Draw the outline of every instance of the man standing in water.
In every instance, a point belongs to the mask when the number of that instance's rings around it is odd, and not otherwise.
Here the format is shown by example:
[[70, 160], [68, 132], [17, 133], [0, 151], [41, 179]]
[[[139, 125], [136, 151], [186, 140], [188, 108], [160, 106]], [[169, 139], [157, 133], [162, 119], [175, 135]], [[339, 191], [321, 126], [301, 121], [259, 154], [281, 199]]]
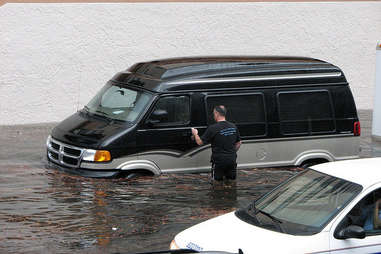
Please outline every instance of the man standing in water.
[[226, 108], [222, 105], [214, 107], [213, 112], [214, 119], [216, 123], [208, 127], [204, 134], [200, 137], [196, 128], [192, 128], [192, 134], [197, 144], [200, 145], [211, 143], [212, 151], [212, 156], [211, 160], [212, 164], [212, 176], [214, 180], [221, 181], [224, 177], [232, 180], [236, 179], [236, 165], [237, 152], [240, 147], [241, 143], [239, 132], [236, 126], [225, 119], [226, 115]]

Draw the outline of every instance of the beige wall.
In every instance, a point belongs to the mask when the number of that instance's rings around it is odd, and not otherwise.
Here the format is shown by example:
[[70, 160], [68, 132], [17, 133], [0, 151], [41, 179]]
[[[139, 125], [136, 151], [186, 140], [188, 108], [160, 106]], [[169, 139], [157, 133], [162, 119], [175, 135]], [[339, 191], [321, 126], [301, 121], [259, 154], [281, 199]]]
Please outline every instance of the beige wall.
[[136, 62], [158, 58], [201, 55], [293, 55], [319, 58], [334, 63], [343, 69], [350, 83], [359, 109], [371, 109], [373, 105], [373, 90], [375, 79], [375, 62], [376, 44], [381, 38], [381, 2], [278, 2], [202, 3], [198, 2], [186, 3], [67, 3], [50, 4], [46, 3], [24, 4], [8, 3], [0, 7], [0, 125], [48, 122], [59, 121], [81, 108], [113, 74]]
[[[152, 2], [150, 3], [157, 2], [345, 2], [364, 1], [362, 0], [0, 0], [0, 5], [7, 3], [123, 3], [133, 3]], [[371, 1], [380, 1], [378, 0], [368, 0]]]

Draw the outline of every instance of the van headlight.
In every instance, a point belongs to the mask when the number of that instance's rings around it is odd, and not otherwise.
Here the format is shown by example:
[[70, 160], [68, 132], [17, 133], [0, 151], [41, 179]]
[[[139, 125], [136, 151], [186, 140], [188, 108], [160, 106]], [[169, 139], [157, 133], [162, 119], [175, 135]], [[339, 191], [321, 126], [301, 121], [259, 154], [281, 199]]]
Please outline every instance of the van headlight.
[[172, 250], [175, 250], [180, 249], [178, 245], [176, 243], [174, 239], [173, 239], [170, 244], [170, 247], [168, 247]]
[[97, 162], [107, 162], [111, 160], [111, 155], [109, 151], [105, 150], [98, 150], [86, 149], [84, 152], [82, 159], [82, 160], [86, 161]]
[[51, 136], [50, 134], [47, 138], [46, 142], [46, 146], [49, 147], [50, 145], [51, 140]]

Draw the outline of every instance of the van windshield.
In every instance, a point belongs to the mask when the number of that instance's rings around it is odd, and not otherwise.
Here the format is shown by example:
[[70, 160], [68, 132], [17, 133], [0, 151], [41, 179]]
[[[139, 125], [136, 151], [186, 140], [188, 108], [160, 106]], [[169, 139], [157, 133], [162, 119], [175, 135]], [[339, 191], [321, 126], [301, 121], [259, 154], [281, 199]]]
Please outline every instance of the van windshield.
[[[326, 224], [362, 190], [362, 186], [339, 178], [309, 169], [298, 175], [260, 199], [250, 206], [246, 211], [249, 216], [254, 217], [255, 225], [264, 227], [285, 233], [297, 235], [311, 235], [320, 232]], [[236, 213], [239, 218], [240, 216]]]
[[84, 108], [90, 113], [102, 116], [113, 120], [117, 120], [130, 122], [134, 122], [138, 117], [144, 110], [152, 97], [152, 95], [146, 92], [135, 90], [121, 86], [116, 85], [108, 82]]

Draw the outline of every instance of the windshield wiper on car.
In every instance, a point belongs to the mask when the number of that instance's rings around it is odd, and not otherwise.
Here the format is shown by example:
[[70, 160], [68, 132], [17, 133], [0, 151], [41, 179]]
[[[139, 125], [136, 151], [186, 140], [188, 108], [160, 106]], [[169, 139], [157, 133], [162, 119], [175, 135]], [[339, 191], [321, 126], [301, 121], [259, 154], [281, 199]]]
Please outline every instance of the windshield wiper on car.
[[280, 232], [285, 233], [285, 231], [281, 225], [283, 222], [277, 218], [276, 218], [270, 214], [261, 210], [256, 207], [256, 201], [254, 200], [250, 205], [248, 208], [248, 211], [252, 212], [252, 214], [256, 217], [257, 214], [260, 213], [266, 216], [272, 220], [272, 221], [276, 223]]
[[270, 214], [261, 210], [257, 209], [257, 213], [258, 212], [266, 216], [272, 220], [272, 221], [277, 223], [275, 224], [279, 226], [278, 227], [280, 231], [280, 232], [285, 233], [285, 231], [281, 225], [283, 222], [277, 218], [276, 218]]
[[255, 214], [254, 215], [258, 213], [258, 209], [256, 207], [256, 201], [255, 200], [249, 205], [248, 210], [249, 211], [253, 211], [251, 212]]
[[106, 119], [110, 121], [109, 122], [113, 123], [114, 121], [114, 120], [111, 116], [104, 112], [99, 110], [96, 110], [95, 113], [100, 113], [97, 115], [101, 115], [105, 116]]
[[102, 111], [98, 110], [94, 111], [97, 113], [99, 113], [109, 118], [109, 115], [106, 113]]

